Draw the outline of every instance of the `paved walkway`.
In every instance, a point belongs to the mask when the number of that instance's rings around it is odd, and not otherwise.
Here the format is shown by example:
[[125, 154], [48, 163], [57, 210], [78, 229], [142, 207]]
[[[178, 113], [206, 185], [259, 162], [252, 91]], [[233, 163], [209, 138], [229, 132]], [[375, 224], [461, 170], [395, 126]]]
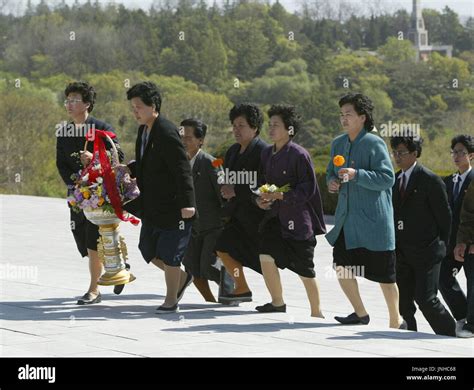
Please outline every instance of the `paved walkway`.
[[[126, 286], [121, 296], [114, 296], [111, 287], [102, 287], [103, 302], [98, 305], [78, 307], [75, 303], [88, 286], [87, 261], [80, 258], [69, 230], [68, 210], [64, 200], [38, 197], [0, 195], [0, 356], [266, 356], [397, 356], [413, 357], [418, 356], [474, 356], [474, 339], [457, 339], [434, 335], [422, 316], [417, 312], [420, 333], [388, 329], [388, 316], [380, 287], [376, 284], [361, 280], [360, 289], [372, 320], [369, 326], [340, 326], [333, 319], [334, 315], [348, 314], [352, 310], [341, 291], [331, 267], [331, 248], [322, 236], [315, 252], [317, 273], [321, 289], [323, 309], [326, 319], [311, 319], [303, 287], [297, 276], [288, 271], [281, 272], [288, 313], [261, 314], [254, 311], [255, 305], [268, 302], [268, 295], [261, 276], [251, 271], [246, 272], [256, 301], [231, 307], [205, 303], [193, 285], [188, 289], [182, 301], [180, 313], [161, 316], [154, 314], [155, 308], [161, 304], [165, 291], [163, 273], [153, 266], [149, 266], [143, 261], [137, 248], [139, 228], [122, 222], [121, 228], [128, 245], [130, 261], [137, 280]], [[460, 279], [465, 286], [464, 275]]]

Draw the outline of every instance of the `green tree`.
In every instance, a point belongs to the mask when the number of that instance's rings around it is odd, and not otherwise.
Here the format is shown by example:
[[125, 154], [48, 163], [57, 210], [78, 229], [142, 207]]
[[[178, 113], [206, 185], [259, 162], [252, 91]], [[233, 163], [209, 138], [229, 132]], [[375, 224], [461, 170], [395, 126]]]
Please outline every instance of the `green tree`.
[[226, 42], [230, 50], [229, 57], [229, 63], [231, 72], [241, 80], [248, 80], [262, 74], [264, 69], [264, 65], [268, 63], [270, 59], [270, 54], [269, 39], [260, 33], [262, 23], [256, 20], [250, 19], [244, 20], [237, 20], [231, 25], [232, 31], [227, 37]]
[[378, 52], [384, 59], [386, 63], [398, 64], [401, 62], [407, 62], [414, 61], [416, 57], [416, 52], [409, 40], [400, 40], [394, 37], [390, 37], [385, 44], [378, 48]]
[[262, 77], [254, 79], [246, 91], [246, 98], [252, 101], [259, 103], [274, 104], [282, 102], [291, 103], [297, 105], [301, 103], [312, 91], [318, 89], [319, 82], [316, 76], [310, 75], [307, 71], [307, 65], [303, 60], [293, 60], [287, 63], [280, 62], [276, 62], [274, 66], [268, 69]]
[[370, 49], [375, 50], [377, 49], [380, 44], [380, 32], [378, 23], [376, 21], [374, 16], [371, 16], [369, 23], [369, 29], [366, 38], [366, 44]]
[[47, 90], [41, 90], [33, 87], [25, 81], [20, 88], [16, 88], [14, 83], [6, 81], [0, 84], [0, 118], [2, 118], [2, 130], [0, 134], [0, 192], [34, 195], [53, 196], [65, 196], [66, 190], [55, 168], [55, 147], [56, 143], [55, 132], [56, 126], [60, 121], [60, 112], [56, 105], [54, 94]]

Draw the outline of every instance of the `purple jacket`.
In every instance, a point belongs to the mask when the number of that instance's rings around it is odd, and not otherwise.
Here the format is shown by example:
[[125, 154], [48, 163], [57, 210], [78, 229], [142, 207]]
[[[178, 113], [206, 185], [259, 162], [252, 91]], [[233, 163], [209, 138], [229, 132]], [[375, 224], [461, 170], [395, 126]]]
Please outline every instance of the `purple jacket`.
[[308, 152], [300, 145], [289, 141], [277, 154], [273, 154], [273, 146], [269, 146], [262, 151], [261, 164], [263, 183], [273, 184], [279, 187], [290, 183], [291, 190], [284, 194], [284, 199], [275, 201], [266, 218], [278, 216], [283, 237], [298, 240], [306, 240], [317, 235], [325, 234], [326, 230], [323, 214], [322, 201], [311, 158]]

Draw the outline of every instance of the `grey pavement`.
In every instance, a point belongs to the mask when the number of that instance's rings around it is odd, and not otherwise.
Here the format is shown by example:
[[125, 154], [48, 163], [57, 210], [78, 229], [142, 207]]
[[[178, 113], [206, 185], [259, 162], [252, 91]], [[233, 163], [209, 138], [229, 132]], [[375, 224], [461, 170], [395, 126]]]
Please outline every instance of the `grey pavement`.
[[[332, 267], [332, 249], [323, 236], [319, 238], [315, 253], [316, 270], [321, 292], [321, 300], [325, 319], [311, 318], [303, 286], [296, 275], [287, 270], [281, 272], [288, 313], [259, 314], [253, 309], [256, 305], [268, 302], [269, 297], [261, 276], [250, 270], [246, 272], [254, 297], [254, 302], [241, 304], [237, 307], [228, 307], [204, 302], [193, 285], [186, 292], [177, 314], [155, 315], [155, 308], [161, 304], [165, 293], [164, 275], [160, 270], [144, 262], [137, 247], [140, 228], [125, 223], [121, 223], [121, 231], [127, 243], [132, 270], [137, 280], [126, 286], [121, 296], [114, 295], [111, 287], [101, 287], [103, 299], [101, 304], [78, 307], [75, 303], [89, 285], [87, 260], [80, 257], [69, 229], [69, 212], [64, 199], [23, 196], [0, 195], [0, 356], [7, 357], [21, 356], [36, 357], [75, 356], [87, 357], [176, 356], [292, 356], [365, 357], [383, 356], [406, 357], [451, 357], [474, 356], [474, 340], [452, 338], [435, 335], [421, 314], [417, 313], [420, 332], [388, 329], [388, 316], [380, 285], [359, 279], [361, 294], [371, 317], [369, 326], [341, 326], [332, 317], [352, 313], [351, 307], [340, 289]], [[460, 274], [459, 281], [465, 286], [464, 274]], [[216, 295], [218, 286], [212, 286]]]

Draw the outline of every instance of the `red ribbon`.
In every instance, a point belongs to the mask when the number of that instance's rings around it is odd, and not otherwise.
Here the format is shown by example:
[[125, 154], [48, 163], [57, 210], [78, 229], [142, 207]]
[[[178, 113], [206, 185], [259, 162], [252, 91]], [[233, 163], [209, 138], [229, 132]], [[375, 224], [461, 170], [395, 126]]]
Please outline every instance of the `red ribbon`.
[[[121, 201], [116, 182], [115, 175], [106, 152], [105, 143], [105, 139], [107, 135], [112, 139], [116, 137], [115, 133], [109, 131], [99, 130], [95, 129], [94, 135], [89, 133], [85, 136], [88, 141], [94, 140], [94, 158], [98, 152], [103, 182], [113, 208], [118, 218], [125, 222], [130, 222], [134, 225], [138, 225], [140, 221], [132, 216], [128, 217], [124, 217]], [[93, 172], [89, 167], [86, 170], [89, 174]], [[93, 173], [97, 178], [98, 174]], [[91, 163], [90, 167], [94, 165]]]

